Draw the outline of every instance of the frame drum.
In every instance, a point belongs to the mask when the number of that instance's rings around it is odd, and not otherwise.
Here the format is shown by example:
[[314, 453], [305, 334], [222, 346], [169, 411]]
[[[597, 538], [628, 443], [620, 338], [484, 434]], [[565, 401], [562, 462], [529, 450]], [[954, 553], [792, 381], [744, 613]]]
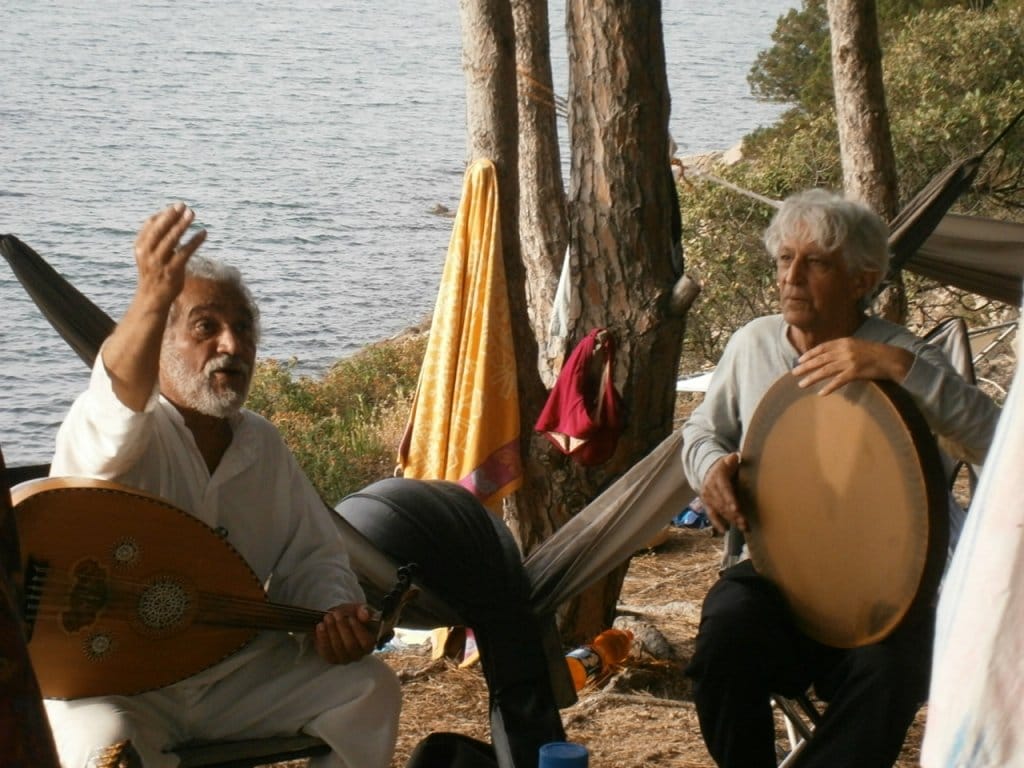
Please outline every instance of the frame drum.
[[948, 543], [948, 497], [936, 443], [921, 413], [905, 391], [891, 382], [855, 381], [824, 397], [817, 395], [820, 385], [800, 389], [797, 377], [786, 373], [768, 390], [757, 408], [743, 440], [737, 492], [748, 521], [747, 544], [755, 569], [778, 585], [803, 633], [826, 645], [848, 649], [881, 641], [909, 616], [932, 602], [944, 567]]

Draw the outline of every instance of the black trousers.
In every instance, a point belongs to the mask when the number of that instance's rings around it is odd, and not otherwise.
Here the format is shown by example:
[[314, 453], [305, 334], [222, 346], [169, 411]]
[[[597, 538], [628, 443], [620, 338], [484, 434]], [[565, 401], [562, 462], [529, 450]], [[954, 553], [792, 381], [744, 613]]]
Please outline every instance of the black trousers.
[[834, 649], [811, 640], [797, 629], [780, 592], [746, 561], [726, 570], [705, 598], [694, 655], [685, 672], [693, 681], [695, 702], [703, 737], [712, 756], [720, 768], [774, 768], [776, 764], [774, 724], [770, 703], [771, 695], [796, 696], [814, 685], [817, 696], [828, 702], [824, 718], [796, 763], [803, 768], [890, 768], [898, 757], [908, 728], [927, 695], [934, 624], [934, 612], [903, 625], [880, 643], [853, 649]]

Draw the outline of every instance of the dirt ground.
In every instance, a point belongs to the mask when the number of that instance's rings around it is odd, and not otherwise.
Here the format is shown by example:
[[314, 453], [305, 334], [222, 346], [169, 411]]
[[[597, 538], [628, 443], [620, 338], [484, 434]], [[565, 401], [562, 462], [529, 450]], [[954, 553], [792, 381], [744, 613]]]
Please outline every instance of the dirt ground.
[[[702, 742], [688, 684], [680, 672], [691, 654], [703, 596], [716, 577], [721, 555], [721, 538], [712, 537], [708, 530], [669, 528], [666, 540], [654, 550], [643, 552], [632, 558], [620, 599], [618, 620], [641, 630], [647, 625], [657, 631], [648, 637], [654, 647], [659, 632], [669, 644], [651, 654], [640, 641], [635, 643], [633, 653], [624, 667], [601, 684], [583, 690], [577, 703], [561, 711], [568, 739], [588, 745], [591, 768], [715, 768]], [[431, 661], [429, 645], [409, 647], [384, 656], [403, 680], [404, 708], [394, 768], [402, 768], [417, 742], [432, 731], [452, 731], [490, 741], [487, 713], [487, 692], [479, 666], [461, 669], [446, 660]], [[921, 711], [909, 735], [898, 768], [917, 766], [925, 710]], [[777, 729], [782, 747], [787, 744], [781, 718]], [[288, 768], [300, 768], [301, 761]]]

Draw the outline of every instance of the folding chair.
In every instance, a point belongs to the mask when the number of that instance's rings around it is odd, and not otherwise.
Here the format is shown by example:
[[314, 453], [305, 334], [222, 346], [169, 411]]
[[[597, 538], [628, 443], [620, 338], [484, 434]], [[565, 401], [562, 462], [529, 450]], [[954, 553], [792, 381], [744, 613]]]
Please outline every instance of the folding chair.
[[331, 748], [317, 737], [301, 735], [183, 746], [175, 750], [181, 768], [248, 768], [328, 754]]
[[[975, 357], [970, 333], [963, 318], [954, 316], [943, 320], [923, 337], [925, 341], [942, 350], [960, 375], [973, 386], [978, 384], [974, 366]], [[940, 457], [943, 463], [943, 470], [948, 482], [948, 487], [951, 492], [959, 474], [965, 469], [968, 473], [969, 493], [973, 495], [977, 482], [980, 468], [954, 458], [941, 450], [940, 444]]]
[[814, 730], [820, 722], [822, 714], [818, 707], [813, 703], [807, 693], [792, 698], [774, 697], [772, 703], [783, 715], [787, 736], [790, 746], [789, 751], [779, 754], [779, 768], [786, 768], [794, 762], [806, 744], [811, 739]]

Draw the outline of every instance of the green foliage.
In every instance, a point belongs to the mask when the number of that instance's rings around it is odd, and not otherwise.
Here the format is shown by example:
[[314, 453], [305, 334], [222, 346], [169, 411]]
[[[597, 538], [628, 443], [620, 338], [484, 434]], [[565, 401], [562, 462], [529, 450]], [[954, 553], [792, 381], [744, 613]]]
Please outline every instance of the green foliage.
[[295, 360], [285, 363], [271, 359], [260, 361], [247, 405], [275, 423], [299, 463], [327, 502], [333, 504], [348, 494], [393, 473], [398, 446], [407, 417], [426, 343], [424, 337], [373, 345], [334, 365], [321, 379], [295, 375]]
[[773, 278], [772, 266], [758, 239], [769, 218], [770, 208], [721, 187], [701, 182], [698, 187], [681, 187], [680, 195], [684, 216], [684, 250], [688, 272], [698, 278], [704, 287], [695, 308], [688, 316], [681, 370], [701, 370], [717, 360], [732, 331], [753, 317], [763, 313], [772, 302]]
[[[1015, 0], [976, 10], [957, 5], [917, 13], [890, 36], [883, 60], [889, 113], [900, 181], [900, 199], [905, 203], [953, 160], [983, 149], [1024, 105], [1024, 2]], [[773, 275], [759, 238], [773, 209], [713, 183], [698, 181], [680, 188], [687, 270], [700, 276], [704, 288], [688, 318], [682, 370], [699, 370], [716, 362], [730, 333], [748, 320], [776, 310]], [[808, 187], [842, 188], [842, 175], [834, 111], [830, 100], [812, 110], [793, 108], [774, 125], [757, 131], [744, 140], [744, 161], [729, 168], [715, 168], [715, 174], [738, 186], [777, 200]], [[1024, 122], [1003, 139], [982, 168], [971, 191], [961, 197], [953, 210], [1024, 222]], [[927, 327], [948, 313], [965, 315], [981, 324], [1005, 320], [1005, 307], [962, 292], [938, 288], [925, 280], [906, 275], [909, 300], [918, 328]], [[923, 6], [951, 6], [950, 2], [890, 2], [883, 4], [894, 14], [919, 10]], [[805, 0], [805, 9], [819, 7], [819, 0]], [[789, 87], [779, 75], [778, 93]], [[776, 48], [785, 38], [775, 35]]]
[[[905, 199], [951, 161], [984, 148], [1024, 106], [1024, 4], [1018, 1], [997, 4], [987, 11], [943, 10], [915, 17], [886, 50], [886, 89], [902, 191]], [[1024, 160], [1024, 125], [1020, 124], [998, 144], [979, 174], [970, 193], [959, 200], [959, 211], [1010, 217], [1021, 204], [1021, 164]]]
[[[831, 45], [826, 0], [804, 0], [801, 9], [792, 9], [779, 19], [772, 35], [773, 46], [758, 54], [748, 76], [752, 92], [764, 100], [791, 104], [809, 114], [834, 108], [830, 54]], [[880, 35], [884, 46], [890, 38], [904, 27], [907, 20], [927, 11], [946, 8], [960, 9], [985, 6], [990, 3], [967, 0], [878, 0], [876, 8]]]
[[779, 19], [772, 35], [773, 46], [759, 53], [748, 76], [748, 82], [754, 95], [768, 101], [795, 104], [810, 112], [832, 100], [832, 88], [828, 20], [825, 0], [804, 0], [802, 9], [791, 9]]

